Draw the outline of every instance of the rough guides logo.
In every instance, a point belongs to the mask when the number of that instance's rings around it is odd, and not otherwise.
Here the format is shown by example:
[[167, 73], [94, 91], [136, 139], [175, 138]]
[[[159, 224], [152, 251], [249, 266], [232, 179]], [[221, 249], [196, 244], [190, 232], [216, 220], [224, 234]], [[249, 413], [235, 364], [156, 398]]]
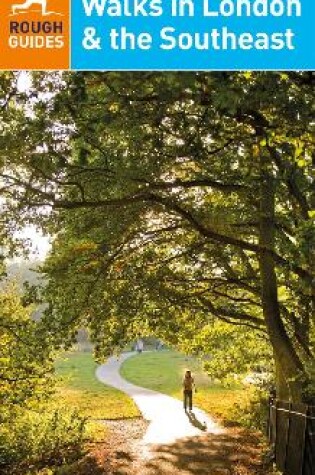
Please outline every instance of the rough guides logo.
[[70, 60], [69, 30], [70, 18], [70, 0], [1, 0], [0, 9], [0, 48], [1, 52], [0, 59], [0, 69], [68, 69]]

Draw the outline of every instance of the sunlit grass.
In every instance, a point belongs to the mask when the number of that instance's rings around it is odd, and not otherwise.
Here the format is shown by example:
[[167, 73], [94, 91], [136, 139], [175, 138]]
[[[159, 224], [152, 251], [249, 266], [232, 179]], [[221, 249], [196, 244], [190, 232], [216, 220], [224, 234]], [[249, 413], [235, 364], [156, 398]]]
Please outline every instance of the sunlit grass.
[[139, 412], [133, 401], [125, 394], [113, 388], [107, 386], [101, 383], [97, 380], [95, 375], [96, 365], [90, 353], [71, 353], [59, 359], [56, 363], [56, 373], [60, 380], [55, 398], [59, 406], [65, 406], [72, 410], [76, 410], [81, 414], [90, 419], [111, 419], [130, 418], [139, 416]]
[[244, 396], [244, 389], [235, 386], [234, 388], [227, 388], [220, 384], [214, 384], [208, 376], [203, 372], [201, 363], [193, 358], [185, 356], [173, 351], [160, 351], [156, 352], [144, 353], [130, 358], [124, 362], [121, 369], [121, 373], [123, 377], [134, 384], [158, 391], [180, 399], [182, 398], [182, 380], [186, 369], [190, 369], [194, 376], [197, 388], [197, 392], [194, 396], [195, 403], [207, 412], [227, 421], [233, 419], [233, 407], [240, 402]]

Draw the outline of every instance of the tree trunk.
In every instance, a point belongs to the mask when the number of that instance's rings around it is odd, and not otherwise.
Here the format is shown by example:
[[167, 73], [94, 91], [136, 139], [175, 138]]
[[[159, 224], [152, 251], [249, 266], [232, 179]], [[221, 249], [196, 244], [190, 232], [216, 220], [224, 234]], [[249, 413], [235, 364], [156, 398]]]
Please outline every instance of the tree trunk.
[[[269, 253], [262, 250], [259, 257], [260, 274], [261, 280], [263, 313], [267, 329], [274, 353], [276, 365], [277, 386], [280, 393], [278, 397], [285, 397], [289, 396], [292, 401], [299, 402], [302, 400], [302, 389], [301, 375], [304, 373], [302, 364], [287, 333], [281, 318], [277, 288], [277, 279], [273, 257]], [[273, 178], [271, 172], [268, 171], [268, 158], [261, 156], [261, 185], [260, 190], [261, 194], [260, 199], [260, 246], [265, 249], [274, 250], [274, 229], [275, 198]]]
[[277, 360], [276, 356], [274, 356], [275, 361], [275, 365], [276, 387], [276, 395], [278, 399], [283, 400], [289, 400], [290, 398], [290, 390], [281, 367], [278, 361]]

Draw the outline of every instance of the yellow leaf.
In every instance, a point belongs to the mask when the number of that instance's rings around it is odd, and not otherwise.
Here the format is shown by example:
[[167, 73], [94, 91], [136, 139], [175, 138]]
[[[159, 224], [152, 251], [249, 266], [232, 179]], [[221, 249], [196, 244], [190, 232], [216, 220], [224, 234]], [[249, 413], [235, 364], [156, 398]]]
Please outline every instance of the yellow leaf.
[[253, 145], [253, 157], [255, 157], [259, 156], [259, 149], [258, 145], [254, 144], [256, 145]]
[[305, 159], [300, 159], [297, 161], [297, 165], [300, 167], [304, 167], [306, 164], [306, 163]]

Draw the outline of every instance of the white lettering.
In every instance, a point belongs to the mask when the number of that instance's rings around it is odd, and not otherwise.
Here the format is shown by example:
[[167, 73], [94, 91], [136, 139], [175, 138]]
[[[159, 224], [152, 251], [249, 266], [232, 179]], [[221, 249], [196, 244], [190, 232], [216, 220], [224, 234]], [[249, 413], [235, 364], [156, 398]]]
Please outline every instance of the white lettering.
[[212, 10], [210, 4], [213, 0], [203, 0], [203, 15], [206, 17], [216, 17], [220, 15], [225, 17], [236, 16], [240, 17], [244, 16], [248, 17], [252, 16], [263, 17], [271, 16], [278, 17], [284, 16], [291, 17], [295, 16], [299, 18], [302, 14], [302, 9], [301, 0], [221, 0], [218, 5], [217, 10]]
[[275, 0], [271, 3], [270, 8], [270, 14], [273, 16], [283, 16], [285, 13], [285, 8], [284, 4], [282, 0]]
[[285, 44], [283, 38], [283, 34], [281, 33], [273, 33], [271, 39], [271, 49], [276, 50], [280, 50], [284, 48]]
[[244, 33], [240, 35], [239, 40], [239, 45], [241, 49], [246, 50], [252, 49], [253, 45], [253, 38], [252, 34], [248, 33]]
[[230, 0], [222, 0], [220, 6], [220, 12], [222, 16], [230, 16], [234, 15], [234, 12], [235, 8], [234, 3]]
[[107, 15], [107, 16], [118, 17], [125, 16], [129, 17], [134, 16], [153, 16], [151, 17], [161, 16], [163, 13], [162, 0], [134, 0], [133, 2], [130, 0], [82, 0], [83, 7], [86, 15], [91, 16], [94, 14], [100, 17]]
[[238, 33], [231, 31], [226, 27], [219, 29], [215, 28], [207, 32], [190, 33], [186, 32], [177, 32], [175, 28], [171, 27], [164, 27], [161, 31], [160, 37], [161, 41], [160, 45], [160, 49], [167, 50], [172, 50], [177, 48], [181, 50], [188, 50], [192, 49], [199, 50], [249, 50], [253, 49], [262, 50], [267, 50], [271, 49], [275, 50], [288, 49], [290, 50], [295, 49], [293, 42], [294, 34], [290, 28], [283, 32], [278, 32], [270, 34], [264, 32], [260, 32], [253, 34], [248, 32]]
[[288, 49], [293, 50], [295, 49], [295, 46], [293, 44], [293, 39], [295, 36], [291, 29], [287, 29], [284, 36], [285, 36], [286, 40], [286, 45]]
[[94, 10], [95, 10], [97, 15], [99, 16], [103, 16], [107, 0], [82, 0], [84, 9], [87, 16], [91, 16]]
[[163, 43], [161, 44], [160, 48], [164, 50], [171, 50], [175, 48], [176, 48], [176, 39], [172, 36], [175, 32], [176, 31], [175, 28], [171, 27], [166, 27], [161, 30], [161, 39], [165, 41], [166, 43], [167, 44]]
[[269, 48], [269, 37], [267, 33], [257, 33], [256, 38], [255, 44], [255, 48], [259, 50], [268, 50]]
[[193, 17], [194, 15], [195, 9], [195, 5], [193, 0], [172, 0], [171, 5], [171, 12], [172, 16], [184, 17], [186, 16]]
[[211, 0], [204, 0], [203, 13], [204, 17], [215, 17], [219, 16], [219, 12], [218, 11], [214, 11], [210, 10], [209, 1]]
[[64, 45], [64, 40], [63, 36], [50, 36], [52, 35], [42, 36], [24, 35], [19, 36], [11, 35], [9, 38], [8, 43], [10, 48], [33, 49], [61, 49]]
[[129, 31], [123, 26], [118, 32], [116, 29], [111, 29], [110, 34], [110, 44], [112, 49], [117, 50], [133, 50], [138, 49], [147, 50], [151, 48], [152, 44], [152, 37], [149, 33], [143, 32], [139, 34], [134, 33]]

